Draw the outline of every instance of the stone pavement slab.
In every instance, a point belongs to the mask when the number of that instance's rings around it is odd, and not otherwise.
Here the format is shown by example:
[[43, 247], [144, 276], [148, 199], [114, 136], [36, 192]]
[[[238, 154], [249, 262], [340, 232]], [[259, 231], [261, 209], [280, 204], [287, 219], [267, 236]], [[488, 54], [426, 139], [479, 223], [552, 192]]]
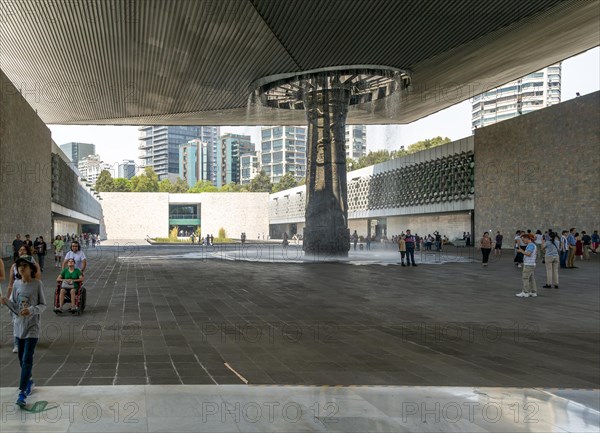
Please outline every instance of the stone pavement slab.
[[[131, 243], [86, 250], [90, 264], [86, 277], [88, 304], [82, 316], [56, 316], [50, 307], [43, 315], [43, 330], [35, 355], [34, 377], [40, 386], [113, 385], [158, 385], [253, 384], [476, 386], [557, 387], [593, 389], [599, 388], [599, 293], [600, 267], [597, 255], [588, 262], [578, 262], [579, 269], [560, 271], [560, 290], [542, 290], [546, 273], [541, 265], [536, 271], [540, 297], [524, 299], [515, 297], [521, 286], [520, 269], [514, 268], [510, 256], [492, 257], [489, 267], [482, 268], [476, 250], [460, 249], [416, 255], [419, 267], [399, 267], [395, 250], [351, 251], [347, 262], [308, 259], [300, 263], [279, 260], [286, 255], [280, 246], [263, 246], [265, 262], [248, 261], [242, 256], [251, 254], [235, 245], [210, 250], [194, 246], [153, 246]], [[0, 310], [0, 387], [16, 387], [19, 367], [16, 355], [12, 353], [12, 324], [5, 308]], [[48, 266], [43, 277], [47, 299], [52, 301], [57, 270]]]

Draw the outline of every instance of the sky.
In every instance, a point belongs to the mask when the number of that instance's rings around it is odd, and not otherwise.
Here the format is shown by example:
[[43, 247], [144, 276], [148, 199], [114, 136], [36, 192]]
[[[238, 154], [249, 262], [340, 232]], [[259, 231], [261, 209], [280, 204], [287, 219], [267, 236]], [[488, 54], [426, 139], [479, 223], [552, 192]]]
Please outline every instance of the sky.
[[[367, 126], [367, 150], [372, 151], [384, 149], [393, 150], [409, 145], [421, 140], [438, 136], [447, 137], [454, 141], [471, 135], [471, 102], [468, 100], [407, 125], [379, 125]], [[97, 153], [101, 155], [103, 161], [112, 165], [124, 159], [132, 159], [139, 163], [138, 156], [138, 132], [136, 126], [121, 126], [49, 125], [53, 139], [58, 145], [70, 142], [95, 143]], [[583, 95], [600, 90], [600, 46], [562, 62], [561, 102], [576, 98], [576, 91]], [[229, 132], [250, 135], [256, 145], [260, 144], [260, 127], [231, 127], [221, 126], [221, 134]]]

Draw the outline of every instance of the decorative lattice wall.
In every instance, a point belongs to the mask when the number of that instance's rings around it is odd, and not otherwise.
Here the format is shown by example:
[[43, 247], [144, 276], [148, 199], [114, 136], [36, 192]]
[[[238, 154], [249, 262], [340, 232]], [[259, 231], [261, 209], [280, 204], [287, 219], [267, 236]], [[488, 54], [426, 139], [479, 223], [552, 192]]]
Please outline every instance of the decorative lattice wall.
[[348, 199], [349, 211], [371, 210], [423, 205], [452, 201], [465, 200], [473, 197], [474, 191], [474, 152], [468, 151], [429, 161], [416, 163], [393, 169], [389, 171], [359, 178], [348, 183]]
[[[475, 165], [472, 138], [467, 138], [442, 146], [385, 163], [348, 173], [348, 203], [349, 217], [362, 218], [371, 215], [385, 215], [387, 210], [393, 210], [391, 214], [440, 212], [460, 210], [471, 207], [475, 189]], [[296, 188], [271, 195], [270, 204], [270, 223], [303, 221], [305, 212], [305, 198], [304, 188]]]

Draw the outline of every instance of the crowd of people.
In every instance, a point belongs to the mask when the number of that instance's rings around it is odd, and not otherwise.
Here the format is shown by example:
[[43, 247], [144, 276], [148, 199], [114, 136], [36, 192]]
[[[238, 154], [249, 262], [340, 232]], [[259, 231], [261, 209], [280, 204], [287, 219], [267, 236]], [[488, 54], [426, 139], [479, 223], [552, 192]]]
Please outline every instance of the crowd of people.
[[[523, 289], [515, 295], [522, 298], [538, 296], [534, 271], [538, 260], [545, 264], [546, 272], [546, 283], [542, 288], [549, 289], [559, 289], [559, 269], [576, 269], [575, 262], [577, 258], [581, 260], [590, 260], [590, 253], [597, 254], [600, 243], [600, 237], [596, 229], [590, 236], [586, 231], [577, 232], [575, 226], [567, 230], [562, 230], [560, 234], [551, 228], [542, 233], [539, 228], [534, 234], [532, 230], [517, 230], [514, 239], [514, 265], [522, 269]], [[493, 242], [489, 232], [485, 232], [480, 240], [479, 245], [482, 255], [482, 266], [487, 266], [491, 250], [495, 249], [497, 255], [501, 255], [502, 251], [503, 235], [498, 231]]]
[[[8, 283], [6, 296], [0, 290], [0, 303], [7, 306], [11, 313], [13, 324], [13, 334], [14, 338], [13, 353], [17, 353], [21, 369], [19, 385], [19, 392], [16, 404], [25, 408], [27, 398], [31, 393], [35, 385], [32, 374], [34, 353], [39, 338], [41, 327], [41, 315], [46, 308], [46, 301], [44, 296], [41, 278], [45, 262], [45, 256], [48, 251], [48, 246], [43, 237], [39, 235], [34, 242], [28, 233], [23, 240], [18, 233], [12, 243], [13, 251], [13, 262], [8, 273]], [[70, 244], [70, 250], [63, 257], [65, 242], [62, 236], [58, 235], [52, 244], [55, 257], [55, 267], [60, 267], [60, 272], [56, 280], [60, 287], [60, 307], [61, 313], [66, 291], [70, 292], [71, 306], [70, 311], [74, 313], [78, 308], [74, 303], [75, 295], [74, 291], [82, 284], [87, 263], [87, 259], [76, 236], [70, 235], [64, 236]], [[0, 258], [0, 282], [5, 279], [4, 263]], [[34, 253], [38, 258], [37, 262]]]

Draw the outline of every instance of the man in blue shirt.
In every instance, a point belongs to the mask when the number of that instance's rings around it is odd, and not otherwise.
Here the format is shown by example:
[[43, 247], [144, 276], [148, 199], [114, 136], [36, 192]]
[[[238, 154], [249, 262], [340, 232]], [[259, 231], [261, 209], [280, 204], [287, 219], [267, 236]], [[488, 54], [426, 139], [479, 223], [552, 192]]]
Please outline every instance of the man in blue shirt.
[[568, 245], [568, 249], [567, 268], [571, 269], [576, 268], [578, 268], [574, 266], [574, 261], [576, 248], [575, 227], [574, 227], [569, 230], [569, 234], [567, 238]]

